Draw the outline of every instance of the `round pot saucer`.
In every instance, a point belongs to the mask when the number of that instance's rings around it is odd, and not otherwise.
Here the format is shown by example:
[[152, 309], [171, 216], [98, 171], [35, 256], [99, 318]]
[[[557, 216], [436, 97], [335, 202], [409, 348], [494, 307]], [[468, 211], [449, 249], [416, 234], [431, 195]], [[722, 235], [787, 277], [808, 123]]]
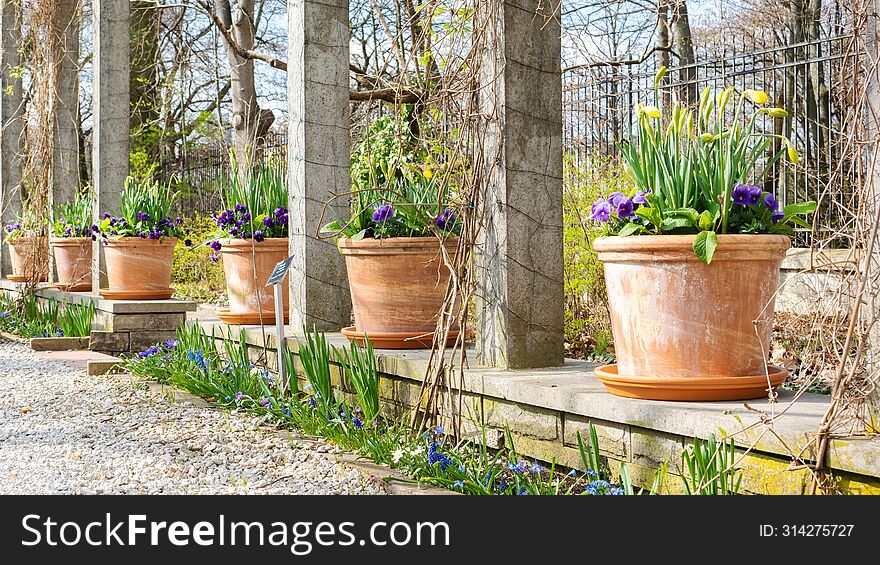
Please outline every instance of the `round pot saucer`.
[[[26, 282], [30, 282], [34, 279], [30, 276], [24, 275], [8, 275], [7, 279], [13, 282], [21, 283]], [[37, 282], [46, 282], [48, 279], [48, 275], [41, 275]]]
[[[226, 308], [215, 310], [221, 322], [230, 325], [266, 325], [273, 325], [277, 322], [274, 311], [270, 312], [267, 311], [262, 313], [262, 320], [259, 312], [254, 311], [240, 312], [234, 312]], [[285, 322], [289, 321], [289, 314], [285, 312]]]
[[101, 288], [99, 294], [104, 298], [110, 300], [157, 300], [170, 299], [174, 292], [173, 288], [153, 290], [132, 290], [128, 291], [118, 290], [113, 290], [106, 288]]
[[53, 287], [66, 292], [89, 292], [93, 289], [91, 283], [85, 284], [66, 285], [59, 283], [54, 283]]
[[[656, 377], [639, 377], [619, 376], [617, 363], [596, 368], [595, 373], [596, 377], [610, 393], [622, 397], [653, 400], [692, 401], [744, 400], [766, 397], [768, 393], [768, 374], [737, 377], [672, 378]], [[770, 387], [776, 387], [784, 382], [788, 374], [784, 368], [768, 365], [769, 381]]]
[[[365, 339], [367, 335], [374, 348], [379, 349], [430, 349], [433, 344], [433, 332], [372, 332], [368, 334], [357, 331], [354, 326], [342, 328], [341, 332], [345, 337], [361, 346], [365, 346]], [[447, 340], [448, 345], [453, 344], [459, 335], [459, 330], [450, 330]]]

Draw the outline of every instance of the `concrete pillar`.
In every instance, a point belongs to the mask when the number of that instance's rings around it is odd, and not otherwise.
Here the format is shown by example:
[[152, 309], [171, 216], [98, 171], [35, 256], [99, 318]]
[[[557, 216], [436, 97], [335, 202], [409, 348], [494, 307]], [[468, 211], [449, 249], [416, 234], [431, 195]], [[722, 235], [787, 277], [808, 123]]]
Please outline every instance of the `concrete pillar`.
[[[21, 75], [14, 70], [22, 64], [19, 49], [21, 45], [21, 0], [0, 0], [0, 205], [3, 226], [12, 221], [21, 213], [21, 200], [20, 187], [22, 172], [21, 152], [22, 148], [23, 108], [23, 93]], [[11, 267], [8, 246], [3, 243], [0, 261], [0, 277], [11, 273]]]
[[[130, 135], [129, 131], [130, 115], [130, 73], [129, 0], [102, 0], [92, 4], [93, 14], [93, 84], [93, 155], [92, 172], [94, 199], [93, 214], [96, 224], [102, 212], [118, 213], [121, 194], [129, 171]], [[96, 292], [102, 285], [106, 286], [106, 272], [102, 247], [99, 242], [95, 242], [93, 257], [93, 284]]]
[[[52, 168], [50, 174], [49, 206], [53, 209], [58, 205], [71, 202], [80, 184], [79, 141], [79, 61], [80, 24], [79, 0], [60, 0], [54, 15], [55, 19], [52, 28], [60, 53], [60, 60], [55, 62], [54, 76], [55, 82], [53, 106], [54, 116], [54, 123]], [[55, 282], [54, 254], [50, 253], [49, 282]]]
[[61, 49], [61, 59], [56, 63], [55, 76], [55, 112], [53, 144], [53, 161], [51, 179], [51, 205], [61, 204], [71, 200], [79, 185], [79, 67], [79, 41], [80, 37], [79, 0], [60, 0], [56, 14], [57, 20], [53, 28], [58, 35], [57, 40]]
[[[289, 114], [289, 170], [290, 254], [295, 257], [290, 270], [291, 309], [290, 324], [296, 330], [314, 325], [321, 330], [335, 330], [350, 325], [350, 299], [344, 262], [333, 241], [316, 238], [324, 205], [335, 195], [344, 195], [350, 190], [349, 89], [349, 50], [350, 32], [348, 0], [289, 0], [288, 94]], [[327, 210], [324, 222], [349, 216], [348, 197], [336, 199]]]
[[[564, 357], [563, 305], [561, 28], [548, 3], [534, 0], [494, 0], [477, 3], [478, 27], [488, 20], [489, 45], [483, 53], [480, 76], [479, 107], [489, 122], [484, 150], [484, 162], [487, 173], [486, 202], [488, 212], [477, 248], [477, 357], [481, 363], [501, 368], [520, 369], [562, 365]], [[536, 13], [540, 3], [548, 13], [548, 19]]]

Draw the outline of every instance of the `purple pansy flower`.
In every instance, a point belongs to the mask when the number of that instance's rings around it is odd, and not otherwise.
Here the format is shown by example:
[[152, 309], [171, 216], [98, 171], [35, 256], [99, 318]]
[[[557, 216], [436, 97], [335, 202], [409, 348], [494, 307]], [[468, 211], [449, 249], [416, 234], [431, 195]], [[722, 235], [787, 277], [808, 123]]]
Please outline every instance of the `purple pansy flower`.
[[385, 204], [387, 205], [382, 205], [376, 208], [373, 215], [373, 222], [378, 223], [386, 221], [393, 217], [395, 212], [392, 206]]
[[618, 217], [625, 218], [634, 216], [634, 205], [632, 201], [628, 198], [624, 197], [623, 199], [618, 199], [617, 209]]
[[646, 205], [647, 203], [646, 195], [650, 193], [650, 192], [637, 191], [633, 197], [632, 202], [637, 205]]
[[781, 211], [776, 211], [771, 214], [771, 223], [776, 224], [785, 217], [785, 213]]
[[777, 200], [773, 194], [768, 193], [764, 197], [763, 202], [765, 206], [773, 211], [778, 210], [779, 204]]
[[443, 211], [435, 220], [437, 227], [442, 230], [446, 230], [451, 228], [455, 223], [456, 217], [453, 211], [447, 208], [443, 210]]
[[612, 207], [617, 208], [623, 201], [628, 199], [622, 192], [616, 191], [611, 194], [608, 198], [608, 202], [610, 203]]
[[592, 206], [590, 219], [602, 222], [608, 222], [610, 219], [612, 211], [612, 207], [610, 203], [606, 202], [604, 198], [599, 198]]
[[742, 205], [745, 206], [750, 205], [751, 193], [751, 187], [748, 185], [739, 183], [734, 186], [732, 193], [732, 197], [734, 204]]
[[263, 242], [265, 239], [265, 237], [261, 230], [258, 230], [254, 232], [253, 237], [256, 242]]

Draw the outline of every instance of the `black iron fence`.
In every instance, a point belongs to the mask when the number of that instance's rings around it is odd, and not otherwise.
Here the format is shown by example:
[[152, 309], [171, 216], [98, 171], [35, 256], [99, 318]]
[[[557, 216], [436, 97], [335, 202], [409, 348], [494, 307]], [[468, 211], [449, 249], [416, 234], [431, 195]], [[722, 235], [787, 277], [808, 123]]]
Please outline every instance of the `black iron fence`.
[[[813, 41], [774, 47], [762, 47], [752, 44], [718, 46], [698, 52], [696, 64], [670, 69], [657, 95], [653, 86], [659, 64], [657, 55], [639, 64], [614, 66], [606, 64], [569, 69], [564, 74], [563, 94], [566, 150], [576, 162], [588, 166], [593, 159], [615, 157], [619, 141], [632, 135], [637, 123], [637, 103], [667, 105], [673, 100], [695, 104], [700, 93], [708, 85], [713, 92], [732, 86], [740, 90], [751, 89], [763, 90], [771, 96], [768, 104], [785, 108], [790, 113], [786, 119], [760, 115], [756, 126], [761, 131], [784, 135], [793, 141], [801, 156], [797, 165], [782, 158], [764, 180], [765, 189], [776, 192], [782, 203], [812, 199], [821, 201], [816, 237], [828, 238], [844, 229], [849, 221], [854, 182], [852, 176], [833, 174], [843, 154], [838, 149], [845, 140], [844, 122], [847, 106], [853, 99], [852, 54], [849, 50], [851, 35], [842, 34]], [[799, 233], [797, 244], [807, 244], [812, 234]], [[858, 167], [842, 167], [854, 171]]]

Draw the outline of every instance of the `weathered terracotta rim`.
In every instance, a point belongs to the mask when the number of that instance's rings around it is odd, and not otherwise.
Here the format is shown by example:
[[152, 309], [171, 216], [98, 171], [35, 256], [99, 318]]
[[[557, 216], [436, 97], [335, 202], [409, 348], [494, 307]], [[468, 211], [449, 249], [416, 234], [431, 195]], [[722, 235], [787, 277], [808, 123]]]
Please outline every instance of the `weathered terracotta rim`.
[[35, 282], [46, 282], [48, 279], [48, 274], [43, 273], [39, 275], [38, 279], [34, 282], [34, 277], [29, 275], [15, 275], [11, 274], [7, 275], [7, 280], [18, 283]]
[[56, 283], [52, 286], [60, 290], [68, 292], [90, 292], [92, 289], [92, 284], [75, 284], [71, 285], [60, 283]]
[[598, 367], [594, 371], [596, 378], [614, 395], [632, 398], [656, 400], [688, 401], [744, 400], [766, 396], [768, 392], [768, 385], [773, 388], [783, 383], [788, 375], [788, 371], [782, 367], [767, 365], [767, 374], [727, 377], [656, 377], [620, 376], [617, 371], [617, 363]]
[[[592, 244], [593, 250], [597, 252], [599, 260], [604, 262], [615, 261], [685, 261], [694, 262], [699, 261], [693, 249], [693, 245], [696, 235], [648, 235], [646, 236], [610, 236], [596, 238]], [[712, 262], [730, 260], [765, 260], [777, 258], [781, 260], [791, 245], [791, 240], [787, 236], [776, 234], [718, 234], [718, 243]]]
[[154, 239], [135, 237], [111, 238], [106, 239], [105, 247], [138, 247], [145, 246], [172, 247], [176, 245], [178, 238], [168, 236], [170, 237], [164, 237], [158, 240]]
[[[341, 329], [342, 335], [361, 346], [365, 346], [365, 337], [368, 336], [374, 348], [379, 349], [431, 349], [433, 342], [434, 332], [421, 331], [417, 332], [362, 332], [357, 330], [355, 326], [350, 326]], [[447, 345], [454, 344], [460, 332], [459, 330], [449, 330], [447, 338]]]
[[70, 247], [83, 245], [81, 244], [92, 241], [90, 237], [50, 237], [49, 242], [54, 246], [65, 246]]
[[[244, 311], [246, 312], [233, 311], [227, 308], [218, 308], [216, 312], [220, 321], [228, 325], [259, 325], [261, 322], [259, 311]], [[276, 323], [275, 311], [264, 311], [262, 315], [262, 321], [263, 325], [271, 325]], [[289, 319], [289, 313], [284, 311], [284, 319], [286, 323]]]
[[289, 246], [289, 238], [266, 238], [261, 242], [257, 242], [252, 239], [234, 238], [220, 239], [221, 247], [220, 252], [248, 252], [255, 251], [259, 252], [270, 251], [276, 251], [279, 249], [287, 249]]
[[163, 289], [135, 290], [114, 290], [107, 288], [101, 288], [98, 293], [104, 298], [110, 300], [156, 300], [171, 299], [175, 291], [173, 288]]
[[[377, 255], [435, 252], [439, 250], [441, 240], [435, 237], [389, 238], [376, 239], [372, 238], [366, 238], [357, 241], [344, 237], [339, 239], [337, 246], [340, 252], [344, 255], [366, 254]], [[442, 240], [443, 245], [450, 251], [455, 251], [458, 245], [458, 237], [449, 237]]]

